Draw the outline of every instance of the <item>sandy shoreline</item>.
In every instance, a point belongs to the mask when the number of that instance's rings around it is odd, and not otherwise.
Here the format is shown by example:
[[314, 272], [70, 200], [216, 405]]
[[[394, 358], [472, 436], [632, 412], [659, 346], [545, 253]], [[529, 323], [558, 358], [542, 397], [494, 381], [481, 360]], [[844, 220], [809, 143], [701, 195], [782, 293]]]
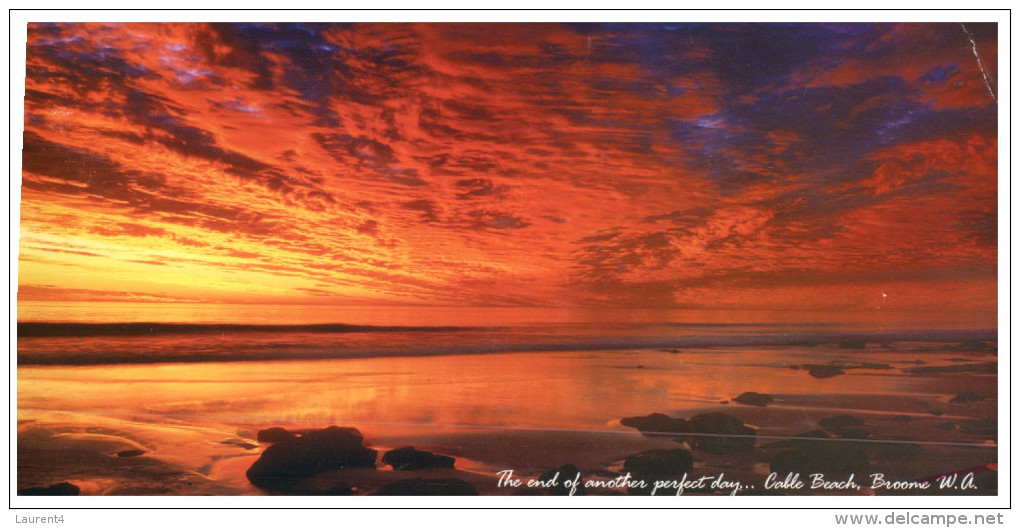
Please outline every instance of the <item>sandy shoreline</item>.
[[[694, 459], [690, 476], [719, 475], [746, 484], [741, 494], [874, 494], [900, 492], [886, 489], [832, 490], [762, 490], [778, 454], [798, 448], [781, 440], [822, 429], [832, 442], [866, 452], [869, 470], [899, 481], [917, 481], [958, 471], [974, 472], [979, 489], [936, 492], [996, 494], [996, 375], [979, 368], [953, 369], [955, 365], [982, 365], [996, 361], [994, 349], [965, 352], [902, 344], [893, 350], [799, 349], [527, 353], [410, 361], [401, 357], [327, 362], [248, 365], [241, 380], [235, 366], [213, 365], [197, 369], [184, 365], [142, 366], [118, 369], [79, 367], [19, 367], [18, 488], [46, 487], [65, 481], [79, 487], [82, 494], [155, 495], [238, 495], [282, 493], [253, 486], [244, 474], [270, 445], [255, 440], [263, 428], [316, 429], [335, 424], [356, 427], [380, 457], [392, 448], [409, 446], [456, 458], [455, 468], [394, 471], [378, 460], [376, 469], [348, 469], [323, 472], [287, 493], [316, 494], [347, 484], [355, 494], [375, 494], [389, 484], [408, 479], [460, 479], [484, 495], [548, 493], [542, 489], [497, 487], [497, 472], [510, 469], [525, 480], [574, 464], [586, 480], [609, 480], [624, 473], [628, 457], [654, 450], [688, 449]], [[756, 430], [754, 450], [743, 453], [710, 453], [668, 436], [650, 436], [619, 424], [620, 418], [661, 413], [680, 420], [720, 411]], [[849, 365], [851, 360], [873, 368], [849, 367], [842, 375], [816, 380], [796, 366], [810, 362]], [[764, 406], [743, 405], [730, 400], [747, 389], [770, 394], [774, 400]], [[859, 419], [861, 425], [837, 430], [818, 425], [827, 418], [846, 415]], [[980, 393], [980, 401], [952, 402], [964, 390]], [[616, 376], [613, 388], [599, 381], [609, 374]], [[622, 493], [612, 489], [591, 489], [589, 493]], [[868, 476], [856, 475], [857, 483], [868, 484]]]

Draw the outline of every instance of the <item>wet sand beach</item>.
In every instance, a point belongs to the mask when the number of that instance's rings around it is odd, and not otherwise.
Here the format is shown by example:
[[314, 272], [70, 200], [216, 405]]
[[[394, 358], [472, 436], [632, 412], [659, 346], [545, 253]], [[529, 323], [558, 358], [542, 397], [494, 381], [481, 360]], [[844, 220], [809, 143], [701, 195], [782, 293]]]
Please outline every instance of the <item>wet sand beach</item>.
[[[480, 494], [543, 494], [549, 490], [498, 486], [498, 472], [510, 469], [524, 480], [573, 464], [585, 480], [609, 481], [631, 472], [628, 457], [655, 450], [688, 450], [693, 467], [657, 477], [720, 475], [743, 484], [741, 494], [877, 494], [897, 491], [870, 487], [872, 473], [897, 481], [925, 481], [952, 472], [974, 473], [978, 490], [911, 490], [907, 493], [996, 494], [997, 382], [995, 342], [977, 346], [947, 342], [895, 342], [886, 344], [740, 347], [575, 351], [289, 361], [18, 367], [18, 489], [72, 483], [83, 494], [168, 495], [322, 494], [394, 492], [385, 485], [414, 478], [463, 481]], [[376, 468], [324, 470], [282, 490], [253, 485], [246, 473], [273, 443], [258, 441], [259, 431], [276, 426], [301, 433], [334, 425], [357, 428], [366, 447], [377, 451]], [[810, 458], [816, 445], [861, 451], [868, 474], [856, 474], [857, 490], [763, 489], [782, 456]], [[689, 435], [623, 426], [620, 419], [661, 413], [677, 421], [720, 412], [754, 430], [752, 450], [710, 450]], [[380, 459], [390, 450], [405, 446], [455, 458], [454, 467], [395, 471]], [[734, 400], [747, 391], [771, 397], [765, 405], [747, 405]], [[620, 489], [597, 488], [588, 493], [624, 493]], [[817, 377], [819, 365], [830, 367], [826, 377]]]

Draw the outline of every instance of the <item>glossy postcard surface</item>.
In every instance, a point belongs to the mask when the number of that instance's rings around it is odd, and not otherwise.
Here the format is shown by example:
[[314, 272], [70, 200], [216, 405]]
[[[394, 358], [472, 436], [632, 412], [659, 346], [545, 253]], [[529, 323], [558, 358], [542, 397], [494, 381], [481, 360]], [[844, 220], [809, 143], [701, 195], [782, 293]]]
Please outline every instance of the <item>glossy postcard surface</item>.
[[17, 289], [17, 486], [19, 495], [536, 495], [794, 496], [998, 495], [998, 26], [993, 23], [32, 23], [28, 26]]

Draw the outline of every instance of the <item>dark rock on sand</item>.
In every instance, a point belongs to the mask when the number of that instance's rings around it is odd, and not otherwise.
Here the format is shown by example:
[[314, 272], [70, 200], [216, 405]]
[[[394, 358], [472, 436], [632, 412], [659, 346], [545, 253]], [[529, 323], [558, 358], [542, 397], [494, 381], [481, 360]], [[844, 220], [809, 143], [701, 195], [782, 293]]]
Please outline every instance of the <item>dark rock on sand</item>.
[[868, 438], [872, 435], [871, 431], [862, 428], [846, 427], [838, 427], [831, 430], [840, 438], [853, 439], [864, 439]]
[[470, 496], [479, 495], [475, 486], [463, 480], [455, 478], [427, 479], [419, 478], [414, 478], [387, 484], [378, 490], [374, 495], [399, 496]]
[[628, 456], [624, 462], [623, 469], [645, 479], [654, 478], [665, 478], [693, 471], [693, 457], [687, 449], [679, 449], [660, 449], [647, 451]]
[[958, 423], [958, 430], [967, 434], [982, 436], [997, 436], [998, 432], [996, 418], [984, 418], [986, 419], [970, 420]]
[[860, 418], [850, 415], [840, 415], [822, 419], [818, 423], [822, 426], [827, 428], [856, 426], [864, 424], [864, 420]]
[[847, 368], [853, 368], [875, 370], [888, 370], [893, 368], [892, 365], [885, 363], [875, 363], [864, 362], [855, 364], [851, 365], [848, 365]]
[[870, 464], [866, 451], [861, 447], [854, 445], [815, 445], [797, 448], [779, 453], [771, 461], [771, 471], [781, 474], [792, 472], [807, 475], [820, 472], [830, 478], [846, 476], [852, 473], [859, 475], [867, 475], [870, 468]]
[[261, 443], [274, 443], [283, 442], [296, 439], [297, 437], [295, 434], [281, 427], [271, 427], [271, 428], [260, 430], [257, 434], [257, 441]]
[[841, 367], [828, 365], [805, 365], [804, 367], [806, 368], [811, 376], [817, 378], [828, 378], [846, 373]]
[[340, 483], [322, 491], [320, 494], [327, 496], [347, 496], [354, 495], [355, 491], [353, 487], [346, 483]]
[[[673, 436], [679, 441], [686, 441], [694, 449], [713, 453], [748, 452], [754, 449], [756, 431], [752, 428], [745, 426], [740, 419], [720, 412], [715, 412], [696, 415], [689, 420], [675, 419], [660, 413], [655, 413], [642, 417], [629, 417], [621, 420], [622, 425], [635, 428], [648, 436], [665, 435]], [[750, 438], [734, 438], [734, 436], [746, 436]], [[683, 435], [684, 433], [694, 433], [690, 436]]]
[[826, 432], [819, 429], [814, 430], [799, 434], [796, 438], [783, 439], [769, 444], [763, 447], [772, 448], [778, 448], [801, 447], [818, 444], [816, 440], [802, 440], [805, 439], [828, 439], [832, 437]]
[[897, 415], [892, 418], [892, 420], [899, 422], [909, 422], [913, 421], [913, 417], [908, 415]]
[[[691, 447], [697, 450], [718, 454], [738, 452], [751, 452], [754, 448], [756, 431], [752, 428], [748, 427], [738, 418], [719, 412], [714, 412], [696, 415], [686, 422], [683, 428], [685, 433], [695, 433], [695, 436], [686, 437], [686, 440]], [[711, 435], [725, 435], [723, 436], [709, 436]]]
[[116, 456], [122, 458], [135, 457], [143, 455], [146, 451], [139, 449], [130, 449], [128, 450], [124, 450], [117, 452]]
[[679, 433], [684, 431], [686, 420], [682, 419], [675, 419], [661, 413], [654, 413], [641, 417], [627, 417], [620, 420], [621, 425], [634, 428], [643, 433], [654, 435], [654, 433]]
[[46, 487], [31, 487], [18, 490], [18, 496], [76, 496], [80, 494], [80, 488], [73, 484], [66, 482], [62, 482]]
[[251, 443], [239, 438], [235, 438], [231, 439], [225, 440], [220, 443], [227, 445], [233, 445], [241, 448], [246, 450], [250, 450], [258, 448], [259, 446]]
[[453, 457], [442, 455], [437, 455], [428, 451], [417, 450], [410, 446], [392, 450], [383, 455], [382, 462], [390, 465], [395, 470], [417, 470], [435, 468], [444, 468], [453, 469], [455, 461]]
[[[542, 482], [548, 482], [555, 478], [557, 483], [552, 487], [548, 488], [548, 494], [554, 496], [566, 496], [570, 495], [571, 488], [564, 485], [564, 483], [576, 479], [581, 472], [579, 468], [572, 464], [567, 464], [556, 470], [547, 471], [538, 478]], [[586, 494], [583, 485], [579, 485], [574, 494], [576, 496], [581, 496]]]
[[881, 445], [875, 451], [874, 458], [881, 460], [888, 460], [895, 461], [912, 460], [918, 456], [922, 450], [921, 445], [910, 443], [890, 443]]
[[966, 390], [959, 393], [953, 398], [950, 401], [950, 403], [958, 404], [962, 404], [981, 401], [984, 400], [984, 397], [970, 390]]
[[838, 348], [843, 349], [862, 349], [866, 348], [867, 342], [863, 340], [854, 340], [843, 340], [838, 344]]
[[765, 406], [773, 401], [773, 397], [769, 395], [755, 392], [746, 392], [732, 399], [736, 402], [747, 405]]
[[979, 363], [959, 364], [954, 365], [919, 367], [903, 369], [904, 372], [918, 374], [956, 373], [988, 373], [993, 374], [998, 372], [997, 362], [983, 362]]
[[268, 489], [278, 489], [290, 487], [302, 479], [329, 471], [350, 468], [375, 468], [376, 451], [363, 446], [363, 437], [357, 429], [332, 426], [322, 430], [311, 431], [298, 438], [273, 444], [264, 451], [261, 456], [248, 470], [246, 474], [248, 478], [254, 485]]
[[952, 350], [963, 351], [982, 351], [989, 350], [991, 347], [986, 342], [979, 340], [966, 340], [951, 348]]

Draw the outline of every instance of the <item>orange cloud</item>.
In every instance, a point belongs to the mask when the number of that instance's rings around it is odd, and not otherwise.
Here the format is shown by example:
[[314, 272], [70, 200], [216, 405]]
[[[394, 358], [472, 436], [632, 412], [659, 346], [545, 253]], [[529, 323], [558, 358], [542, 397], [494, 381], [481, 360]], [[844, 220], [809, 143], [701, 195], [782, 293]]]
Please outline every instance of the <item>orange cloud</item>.
[[[859, 309], [869, 303], [869, 291], [901, 284], [911, 292], [946, 283], [948, 291], [981, 290], [967, 303], [994, 309], [997, 144], [991, 103], [965, 33], [956, 25], [881, 25], [877, 26], [453, 24], [36, 24], [29, 27], [19, 283], [22, 299], [194, 299], [236, 302], [381, 303], [573, 306], [601, 305]], [[973, 26], [975, 44], [991, 78], [995, 76], [994, 28]]]

